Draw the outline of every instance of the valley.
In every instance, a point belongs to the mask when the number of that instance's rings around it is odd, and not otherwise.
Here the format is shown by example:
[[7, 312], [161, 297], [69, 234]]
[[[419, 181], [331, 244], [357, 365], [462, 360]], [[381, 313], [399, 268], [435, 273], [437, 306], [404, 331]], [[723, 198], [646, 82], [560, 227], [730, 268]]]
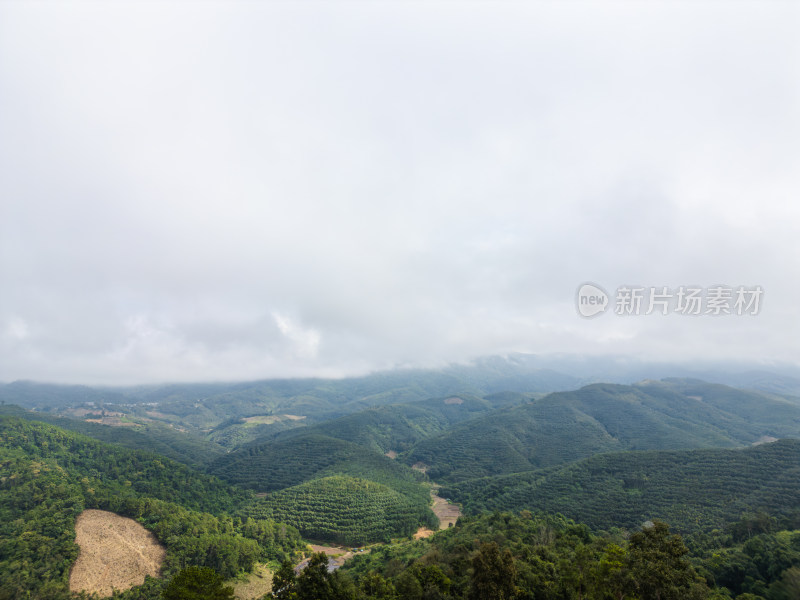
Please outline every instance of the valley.
[[[526, 384], [503, 391], [447, 379], [450, 389], [426, 375], [415, 383], [412, 376], [382, 392], [376, 382], [271, 382], [234, 389], [211, 386], [137, 390], [139, 404], [120, 390], [103, 397], [86, 391], [77, 403], [69, 392], [60, 406], [51, 388], [47, 406], [32, 410], [8, 403], [0, 407], [0, 504], [2, 523], [1, 567], [6, 593], [57, 599], [80, 587], [103, 594], [125, 586], [101, 574], [102, 584], [84, 583], [83, 548], [110, 544], [123, 555], [102, 549], [94, 571], [107, 573], [109, 559], [123, 572], [150, 573], [119, 598], [158, 598], [166, 582], [191, 564], [211, 568], [233, 584], [238, 598], [262, 598], [285, 564], [308, 564], [315, 573], [314, 551], [335, 555], [337, 569], [329, 585], [355, 585], [351, 598], [376, 598], [379, 579], [403, 597], [416, 598], [415, 585], [432, 585], [426, 564], [435, 565], [451, 583], [438, 589], [443, 598], [452, 597], [452, 584], [467, 594], [473, 567], [454, 565], [489, 551], [489, 538], [462, 557], [454, 544], [465, 535], [484, 540], [486, 527], [535, 526], [537, 534], [515, 547], [511, 533], [503, 544], [519, 568], [529, 568], [525, 552], [575, 553], [577, 538], [594, 548], [591, 561], [600, 561], [614, 544], [634, 569], [633, 541], [648, 533], [647, 524], [664, 522], [691, 547], [691, 569], [698, 569], [697, 590], [722, 588], [711, 576], [725, 565], [712, 562], [716, 546], [733, 556], [742, 543], [741, 528], [777, 544], [779, 532], [792, 549], [800, 521], [800, 404], [794, 396], [740, 389], [694, 379], [645, 380], [632, 385], [597, 383], [547, 394]], [[110, 529], [103, 539], [87, 543], [81, 536], [83, 515], [110, 514], [142, 527], [162, 545], [161, 577], [123, 556], [126, 548]], [[764, 599], [779, 598], [796, 563], [790, 561], [779, 573], [758, 575]], [[216, 392], [222, 407], [196, 395]], [[724, 589], [757, 589], [739, 580]], [[422, 396], [430, 380], [441, 395]], [[567, 568], [556, 560], [554, 574]], [[554, 589], [568, 585], [562, 577]]]

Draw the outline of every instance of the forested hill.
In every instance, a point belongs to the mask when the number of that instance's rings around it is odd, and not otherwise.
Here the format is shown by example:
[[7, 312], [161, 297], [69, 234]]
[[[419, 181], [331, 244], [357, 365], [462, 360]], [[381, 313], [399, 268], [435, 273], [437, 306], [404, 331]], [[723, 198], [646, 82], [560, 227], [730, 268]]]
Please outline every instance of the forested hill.
[[4, 460], [48, 461], [61, 468], [97, 480], [100, 484], [117, 487], [117, 494], [136, 494], [177, 503], [193, 509], [219, 513], [233, 511], [253, 495], [235, 488], [216, 478], [199, 472], [155, 453], [129, 449], [105, 443], [43, 423], [0, 416], [0, 448]]
[[[65, 600], [71, 597], [68, 588], [69, 571], [79, 551], [75, 543], [75, 519], [85, 508], [99, 508], [134, 518], [153, 531], [168, 552], [163, 572], [168, 578], [186, 565], [208, 566], [228, 577], [242, 570], [249, 571], [257, 561], [285, 559], [304, 546], [295, 528], [272, 521], [230, 517], [240, 506], [252, 500], [252, 495], [158, 455], [113, 446], [45, 424], [0, 416], [0, 588], [0, 598], [31, 598], [45, 600]], [[166, 580], [148, 580], [145, 596], [133, 589], [129, 598], [157, 598]]]
[[211, 464], [210, 472], [227, 481], [260, 492], [274, 491], [333, 474], [344, 474], [376, 481], [413, 496], [420, 495], [427, 498], [428, 493], [420, 484], [424, 478], [408, 467], [383, 455], [353, 443], [315, 433], [308, 433], [232, 452]]
[[0, 414], [35, 421], [44, 422], [71, 431], [85, 435], [97, 440], [120, 445], [130, 449], [154, 452], [176, 461], [201, 470], [208, 463], [225, 454], [225, 448], [190, 432], [179, 431], [169, 426], [156, 422], [150, 422], [127, 426], [113, 427], [94, 422], [39, 412], [28, 411], [14, 405], [0, 406]]
[[745, 513], [761, 509], [774, 516], [797, 517], [800, 513], [800, 441], [788, 439], [744, 449], [729, 450], [721, 449], [628, 452], [599, 455], [565, 466], [525, 473], [477, 479], [443, 487], [439, 492], [462, 504], [468, 512], [532, 509], [563, 514], [597, 529], [620, 527], [634, 529], [647, 520], [660, 519], [685, 532], [723, 528], [739, 519]]
[[168, 421], [179, 419], [184, 425], [200, 428], [212, 427], [234, 416], [258, 414], [277, 414], [289, 407], [301, 414], [313, 414], [322, 419], [334, 418], [373, 406], [411, 402], [463, 393], [483, 396], [510, 390], [525, 393], [544, 393], [578, 387], [581, 379], [538, 366], [521, 359], [492, 357], [467, 365], [456, 365], [439, 370], [419, 369], [400, 369], [341, 379], [276, 379], [250, 382], [178, 384], [112, 388], [46, 384], [23, 381], [0, 384], [0, 402], [44, 410], [56, 410], [62, 407], [90, 402], [121, 407], [159, 407], [160, 417]]
[[[777, 523], [742, 537], [723, 532], [707, 537], [702, 544], [673, 535], [666, 524], [659, 522], [639, 527], [628, 537], [615, 533], [599, 534], [562, 517], [525, 512], [517, 513], [498, 513], [462, 518], [454, 527], [431, 538], [384, 547], [366, 555], [360, 555], [329, 579], [344, 592], [331, 598], [353, 598], [346, 593], [347, 575], [352, 577], [365, 598], [388, 600], [462, 599], [603, 600], [621, 599], [664, 600], [795, 600], [800, 597], [800, 531], [777, 529]], [[298, 600], [319, 600], [312, 594], [306, 595], [298, 584]], [[749, 522], [740, 522], [737, 526], [749, 527]]]
[[558, 392], [522, 405], [497, 410], [419, 442], [402, 459], [408, 464], [420, 462], [428, 466], [428, 473], [434, 481], [455, 482], [477, 477], [525, 471], [569, 462], [603, 452], [630, 450], [735, 447], [752, 444], [765, 437], [800, 437], [800, 406], [785, 399], [692, 380], [669, 380], [658, 382], [646, 382], [633, 386], [594, 384], [572, 392]]
[[[517, 393], [507, 392], [494, 394], [481, 398], [468, 394], [458, 394], [406, 403], [371, 407], [354, 413], [317, 424], [282, 432], [272, 437], [277, 440], [314, 433], [351, 442], [382, 454], [392, 451], [398, 453], [409, 450], [418, 442], [445, 431], [457, 424], [485, 415], [498, 407], [525, 402], [531, 398]], [[252, 445], [267, 442], [270, 438], [256, 441]]]
[[248, 509], [247, 514], [270, 517], [293, 524], [308, 537], [353, 545], [376, 541], [386, 541], [390, 538], [413, 533], [421, 526], [435, 527], [438, 523], [430, 508], [430, 488], [422, 484], [425, 476], [379, 453], [351, 442], [309, 432], [282, 440], [233, 452], [212, 464], [213, 473], [226, 480], [268, 494]]

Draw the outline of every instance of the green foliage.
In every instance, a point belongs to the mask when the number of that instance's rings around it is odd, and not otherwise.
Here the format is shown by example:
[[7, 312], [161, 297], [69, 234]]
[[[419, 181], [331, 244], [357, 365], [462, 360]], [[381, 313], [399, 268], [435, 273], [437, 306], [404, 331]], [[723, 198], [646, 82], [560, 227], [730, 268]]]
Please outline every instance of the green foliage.
[[800, 440], [781, 441], [741, 450], [708, 450], [631, 452], [600, 455], [562, 467], [504, 476], [473, 480], [442, 488], [439, 493], [461, 503], [469, 511], [536, 508], [543, 511], [558, 512], [580, 520], [597, 529], [616, 527], [635, 528], [648, 519], [660, 519], [671, 523], [683, 533], [724, 527], [755, 507], [762, 507], [776, 516], [792, 514], [800, 502]]
[[312, 479], [338, 473], [372, 480], [386, 485], [407, 495], [427, 499], [428, 493], [420, 484], [423, 477], [406, 466], [378, 453], [349, 442], [314, 433], [303, 434], [232, 452], [213, 463], [209, 471], [222, 479], [261, 492], [269, 492], [293, 486]]
[[352, 443], [311, 432], [233, 452], [215, 463], [213, 472], [229, 481], [272, 493], [264, 501], [256, 502], [250, 514], [256, 514], [292, 524], [310, 538], [352, 544], [382, 540], [387, 541], [391, 536], [409, 535], [421, 525], [435, 526], [437, 522], [429, 508], [430, 500], [429, 488], [422, 485], [423, 475], [385, 456]]
[[234, 450], [247, 445], [251, 445], [255, 442], [262, 442], [273, 438], [282, 432], [293, 429], [305, 429], [306, 423], [304, 419], [293, 419], [282, 416], [275, 417], [270, 423], [263, 423], [247, 421], [246, 417], [254, 417], [259, 415], [246, 414], [225, 421], [216, 426], [208, 435], [209, 440], [226, 448]]
[[[0, 402], [38, 409], [55, 411], [91, 402], [97, 407], [103, 403], [128, 414], [162, 420], [190, 430], [205, 431], [218, 427], [224, 422], [242, 417], [286, 413], [305, 416], [317, 422], [349, 414], [375, 406], [422, 401], [427, 399], [469, 394], [479, 397], [513, 390], [524, 394], [549, 392], [558, 389], [569, 389], [578, 384], [578, 379], [563, 374], [533, 368], [522, 359], [486, 359], [470, 365], [456, 365], [440, 371], [406, 369], [372, 374], [364, 377], [341, 379], [291, 379], [233, 383], [196, 383], [144, 386], [112, 389], [16, 382], [0, 386]], [[218, 428], [212, 438], [233, 446], [246, 442], [233, 430], [230, 437]], [[507, 397], [497, 396], [489, 401], [497, 406], [509, 401]], [[155, 407], [158, 414], [145, 414]]]
[[186, 466], [149, 452], [136, 451], [108, 444], [46, 424], [0, 416], [0, 447], [6, 457], [23, 457], [29, 460], [52, 461], [61, 467], [94, 479], [101, 484], [115, 488], [120, 496], [146, 496], [179, 503], [186, 507], [213, 512], [231, 511], [252, 496], [213, 477], [199, 473]]
[[267, 498], [255, 502], [245, 510], [244, 514], [277, 520], [295, 526], [305, 537], [350, 545], [359, 545], [376, 541], [388, 541], [391, 536], [409, 536], [420, 526], [436, 526], [436, 519], [426, 503], [415, 501], [384, 485], [370, 481], [341, 475], [337, 475], [314, 480], [270, 494]]
[[312, 555], [307, 564], [297, 576], [294, 571], [291, 563], [284, 563], [273, 577], [273, 592], [267, 595], [266, 599], [283, 600], [355, 600], [356, 591], [349, 580], [336, 572], [330, 572], [328, 568], [329, 561], [327, 555], [321, 552]]
[[555, 393], [523, 405], [500, 409], [419, 442], [402, 458], [409, 464], [422, 462], [429, 466], [428, 475], [436, 481], [455, 482], [480, 477], [525, 471], [558, 465], [605, 452], [630, 450], [732, 447], [753, 443], [764, 435], [800, 437], [800, 406], [760, 394], [700, 382], [688, 383], [684, 379], [664, 382], [650, 382], [634, 386], [594, 384], [576, 391]]
[[[327, 560], [316, 556], [300, 575], [286, 561], [277, 574], [273, 597], [297, 599], [441, 599], [634, 600], [682, 598], [781, 600], [800, 596], [800, 441], [786, 440], [744, 450], [686, 450], [699, 447], [748, 445], [763, 436], [800, 436], [800, 405], [771, 396], [688, 380], [668, 380], [628, 386], [601, 384], [539, 398], [500, 390], [542, 391], [535, 379], [502, 362], [488, 362], [475, 368], [452, 368], [446, 373], [402, 372], [341, 381], [311, 380], [153, 387], [105, 393], [87, 388], [14, 384], [0, 387], [0, 397], [14, 397], [47, 410], [79, 402], [115, 402], [136, 419], [158, 403], [157, 418], [207, 432], [209, 438], [239, 449], [222, 456], [220, 446], [160, 424], [116, 428], [2, 407], [28, 421], [0, 417], [0, 598], [68, 599], [67, 578], [76, 555], [73, 521], [84, 508], [101, 508], [134, 518], [154, 532], [168, 550], [163, 573], [175, 583], [188, 567], [206, 567], [226, 578], [249, 569], [257, 561], [290, 559], [303, 545], [296, 527], [312, 538], [354, 545], [412, 533], [420, 525], [434, 526], [425, 476], [406, 466], [421, 460], [434, 480], [448, 483], [439, 493], [461, 503], [468, 512], [534, 508], [563, 516], [498, 513], [462, 518], [456, 526], [427, 540], [403, 542], [358, 556], [345, 572], [328, 573]], [[148, 579], [144, 585], [115, 596], [121, 600], [153, 600], [164, 592], [169, 580]], [[303, 421], [267, 423], [242, 417], [286, 413], [307, 416]], [[44, 420], [111, 442], [113, 446], [31, 420]], [[659, 518], [689, 536], [684, 540], [671, 534]], [[229, 482], [268, 493], [263, 500]], [[629, 536], [623, 528], [635, 531], [649, 518], [657, 523]], [[188, 468], [210, 464], [211, 477]], [[383, 456], [388, 449], [402, 452], [396, 461]], [[200, 580], [195, 569], [186, 581]]]
[[[133, 518], [151, 530], [167, 548], [166, 574], [191, 565], [210, 566], [227, 577], [250, 568], [256, 560], [282, 560], [303, 546], [297, 531], [288, 526], [257, 519], [234, 519], [226, 515], [250, 496], [227, 487], [220, 481], [158, 456], [108, 445], [48, 425], [0, 417], [0, 574], [0, 598], [37, 598], [56, 600], [69, 597], [67, 586], [70, 567], [77, 557], [74, 524], [76, 517], [86, 508], [100, 508]], [[128, 598], [149, 598], [160, 591], [160, 581], [145, 584], [149, 595], [137, 596], [140, 592], [129, 592]], [[184, 507], [216, 512], [217, 516]]]
[[[707, 572], [707, 577], [717, 585], [729, 589], [734, 596], [751, 594], [767, 598], [781, 598], [787, 590], [792, 589], [800, 564], [800, 531], [776, 530], [755, 534], [744, 540], [738, 540], [738, 535], [716, 532], [716, 536], [705, 538], [701, 544], [693, 544], [702, 559], [700, 563]], [[735, 526], [729, 529], [735, 532], [740, 529]], [[800, 597], [789, 595], [790, 598]]]
[[689, 597], [691, 588], [696, 576], [686, 556], [689, 552], [679, 535], [670, 535], [668, 526], [664, 522], [657, 521], [631, 536], [628, 548], [628, 564], [636, 591], [643, 599], [668, 600], [682, 600]]
[[191, 566], [177, 573], [166, 587], [162, 595], [163, 600], [226, 600], [234, 597], [233, 588], [222, 585], [225, 579], [211, 568]]
[[466, 394], [442, 398], [434, 398], [411, 403], [373, 407], [317, 425], [308, 427], [303, 434], [319, 434], [353, 443], [382, 454], [391, 451], [402, 452], [410, 449], [415, 443], [441, 432], [455, 424], [489, 412], [494, 406], [492, 402]]
[[507, 547], [501, 554], [498, 544], [494, 541], [482, 545], [472, 560], [472, 570], [468, 595], [471, 600], [507, 600], [515, 596], [515, 585], [517, 574], [512, 554]]
[[619, 531], [599, 535], [563, 517], [525, 512], [519, 514], [497, 513], [461, 518], [456, 526], [425, 540], [403, 542], [357, 557], [343, 567], [355, 580], [363, 598], [383, 597], [370, 590], [384, 590], [385, 597], [392, 598], [391, 589], [402, 599], [441, 598], [503, 598], [549, 600], [577, 599], [588, 600], [636, 599], [641, 600], [726, 600], [784, 600], [797, 598], [800, 569], [800, 532], [776, 531], [757, 535], [737, 545], [730, 534], [717, 532], [715, 537], [705, 538], [705, 550], [694, 541], [697, 555], [691, 557], [685, 541], [661, 522], [649, 523], [626, 539]]
[[379, 576], [394, 587], [401, 598], [471, 598], [483, 600], [517, 599], [558, 600], [568, 599], [601, 600], [636, 598], [642, 600], [680, 598], [711, 598], [711, 591], [686, 559], [687, 550], [679, 536], [670, 535], [666, 525], [659, 523], [632, 536], [629, 543], [618, 537], [593, 535], [587, 528], [560, 517], [526, 514], [495, 513], [461, 520], [456, 526], [429, 539], [397, 545], [359, 557], [345, 567], [363, 590], [365, 579]]
[[131, 427], [115, 427], [37, 412], [26, 411], [15, 406], [1, 406], [0, 415], [8, 415], [34, 421], [40, 421], [108, 443], [118, 444], [127, 448], [157, 453], [173, 460], [195, 468], [201, 468], [216, 458], [223, 455], [225, 451], [221, 446], [207, 441], [194, 434], [179, 431], [159, 423], [144, 423]]

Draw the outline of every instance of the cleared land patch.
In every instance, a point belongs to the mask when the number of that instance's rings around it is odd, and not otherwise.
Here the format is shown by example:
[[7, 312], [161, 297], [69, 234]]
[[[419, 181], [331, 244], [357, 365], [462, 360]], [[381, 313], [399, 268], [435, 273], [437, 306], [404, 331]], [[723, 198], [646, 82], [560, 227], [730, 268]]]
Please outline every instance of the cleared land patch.
[[69, 585], [70, 591], [96, 593], [102, 597], [111, 596], [113, 589], [124, 590], [143, 583], [146, 575], [158, 577], [166, 553], [153, 534], [134, 520], [101, 510], [90, 509], [82, 512], [76, 520], [76, 543], [80, 548], [80, 553], [71, 571]]
[[138, 425], [136, 423], [128, 421], [123, 421], [120, 417], [112, 416], [106, 416], [99, 419], [86, 419], [87, 422], [98, 423], [103, 425], [119, 427], [135, 427]]
[[246, 580], [228, 582], [234, 589], [234, 595], [237, 600], [258, 600], [271, 591], [273, 574], [266, 565], [257, 565], [252, 573], [247, 576]]
[[270, 425], [283, 420], [291, 420], [295, 421], [305, 419], [305, 416], [291, 415], [261, 415], [257, 416], [247, 417], [242, 420], [246, 423], [255, 425], [260, 424]]
[[432, 510], [439, 520], [439, 530], [446, 529], [455, 524], [458, 519], [462, 514], [460, 508], [456, 505], [449, 502], [438, 495], [438, 487], [434, 487], [431, 492], [433, 501]]
[[[461, 515], [460, 509], [457, 505], [450, 503], [445, 499], [437, 495], [439, 487], [434, 486], [431, 491], [431, 495], [433, 502], [432, 510], [439, 520], [439, 530], [446, 529], [455, 524], [458, 519]], [[413, 536], [414, 539], [420, 539], [430, 537], [435, 533], [432, 529], [421, 526]]]
[[357, 553], [368, 553], [371, 549], [365, 548], [350, 549], [340, 546], [330, 546], [310, 544], [310, 547], [313, 552], [324, 552], [329, 558], [329, 566], [341, 567], [345, 562], [347, 560], [353, 557]]

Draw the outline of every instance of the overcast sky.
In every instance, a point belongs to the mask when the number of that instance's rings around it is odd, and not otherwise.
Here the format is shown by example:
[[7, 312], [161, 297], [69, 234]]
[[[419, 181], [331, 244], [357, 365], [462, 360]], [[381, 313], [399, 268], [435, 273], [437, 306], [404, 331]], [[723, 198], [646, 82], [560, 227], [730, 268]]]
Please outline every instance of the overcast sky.
[[[317, 375], [338, 376], [397, 366], [433, 366], [506, 352], [617, 354], [664, 359], [734, 359], [800, 363], [800, 4], [789, 2], [460, 3], [456, 2], [39, 2], [7, 0], [0, 4], [0, 379], [111, 384]], [[759, 315], [615, 315], [615, 290], [623, 286], [763, 287]], [[578, 316], [575, 292], [585, 282], [597, 283], [611, 295], [609, 310], [590, 320]]]

